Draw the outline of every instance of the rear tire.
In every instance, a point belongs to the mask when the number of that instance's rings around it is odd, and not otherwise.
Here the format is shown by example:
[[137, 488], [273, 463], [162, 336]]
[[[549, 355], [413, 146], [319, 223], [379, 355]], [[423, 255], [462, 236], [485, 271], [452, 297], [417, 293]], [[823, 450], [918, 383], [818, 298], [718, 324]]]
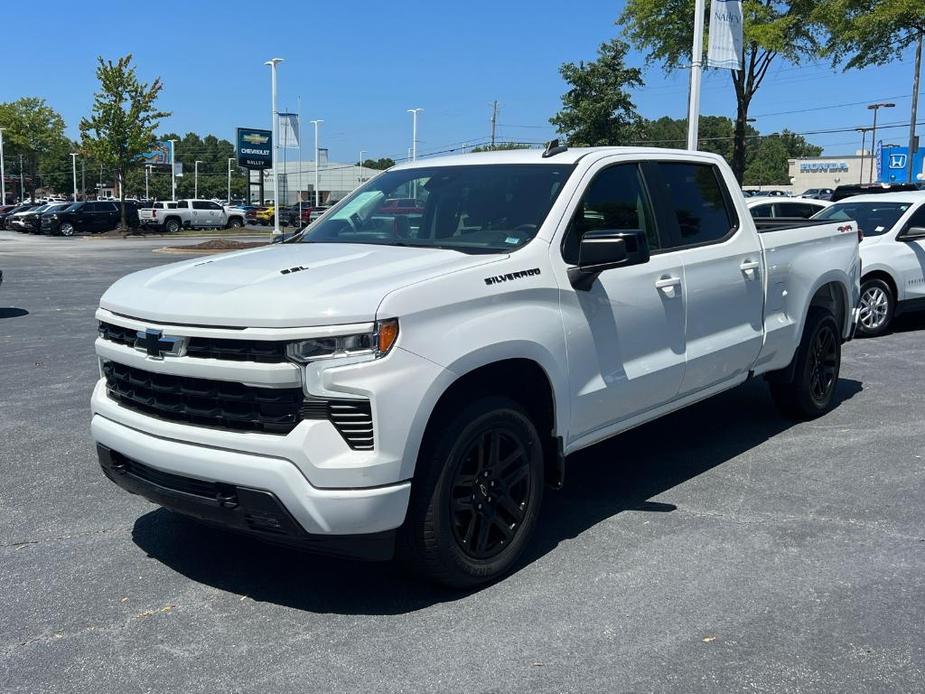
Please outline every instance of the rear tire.
[[838, 325], [831, 313], [819, 307], [812, 307], [808, 315], [801, 342], [796, 353], [792, 379], [788, 381], [772, 380], [769, 384], [772, 398], [783, 415], [799, 420], [811, 420], [824, 414], [833, 408], [840, 369], [842, 339]]
[[178, 220], [174, 219], [168, 219], [165, 223], [164, 228], [167, 233], [177, 233], [180, 228], [180, 224]]
[[407, 519], [402, 529], [401, 553], [412, 569], [432, 580], [454, 588], [469, 588], [496, 580], [512, 568], [532, 534], [542, 500], [544, 467], [542, 443], [536, 428], [522, 407], [508, 398], [487, 397], [477, 400], [435, 428], [434, 436], [422, 446]]
[[892, 290], [888, 283], [878, 277], [863, 281], [860, 291], [858, 333], [866, 337], [874, 337], [884, 334], [891, 325], [895, 309], [896, 300]]
[[74, 236], [75, 230], [72, 224], [68, 222], [65, 222], [60, 225], [59, 230], [60, 235], [67, 237]]

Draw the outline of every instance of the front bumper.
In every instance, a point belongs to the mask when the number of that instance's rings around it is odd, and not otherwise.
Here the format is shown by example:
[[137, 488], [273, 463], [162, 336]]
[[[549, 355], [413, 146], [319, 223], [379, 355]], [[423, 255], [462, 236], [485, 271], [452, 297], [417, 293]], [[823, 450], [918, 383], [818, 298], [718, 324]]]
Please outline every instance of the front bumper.
[[403, 523], [410, 495], [410, 482], [365, 489], [320, 489], [313, 487], [295, 465], [287, 460], [201, 446], [157, 437], [130, 428], [96, 414], [91, 421], [92, 434], [98, 446], [101, 467], [108, 477], [119, 486], [168, 508], [228, 527], [253, 533], [274, 541], [295, 544], [319, 551], [371, 558], [388, 558], [391, 533]]

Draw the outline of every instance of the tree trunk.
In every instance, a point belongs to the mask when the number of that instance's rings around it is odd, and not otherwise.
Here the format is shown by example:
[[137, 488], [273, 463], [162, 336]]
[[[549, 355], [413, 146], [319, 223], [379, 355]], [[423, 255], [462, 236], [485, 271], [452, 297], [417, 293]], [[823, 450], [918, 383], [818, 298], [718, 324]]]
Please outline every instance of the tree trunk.
[[735, 123], [732, 163], [732, 167], [735, 177], [741, 186], [744, 181], [744, 177], [746, 165], [746, 136], [747, 124], [748, 102], [740, 99], [737, 104], [737, 111]]

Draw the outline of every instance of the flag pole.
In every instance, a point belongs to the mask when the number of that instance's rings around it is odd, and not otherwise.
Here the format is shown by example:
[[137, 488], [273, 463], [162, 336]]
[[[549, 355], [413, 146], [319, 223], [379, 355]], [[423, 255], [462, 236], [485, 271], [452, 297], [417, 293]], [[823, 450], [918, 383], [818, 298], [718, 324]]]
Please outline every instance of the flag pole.
[[705, 0], [696, 0], [695, 5], [694, 30], [692, 53], [688, 117], [688, 126], [687, 149], [693, 151], [697, 150], [700, 102], [702, 64], [705, 4]]

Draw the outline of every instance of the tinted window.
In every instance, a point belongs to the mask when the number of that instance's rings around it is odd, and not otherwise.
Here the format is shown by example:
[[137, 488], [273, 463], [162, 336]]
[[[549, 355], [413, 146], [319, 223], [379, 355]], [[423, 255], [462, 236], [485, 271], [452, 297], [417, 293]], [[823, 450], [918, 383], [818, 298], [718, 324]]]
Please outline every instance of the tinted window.
[[905, 230], [911, 227], [925, 227], [925, 205], [921, 205], [911, 216], [905, 226]]
[[661, 162], [659, 166], [662, 184], [665, 188], [667, 199], [673, 206], [680, 233], [680, 246], [687, 246], [718, 241], [727, 236], [734, 225], [733, 218], [727, 209], [724, 191], [715, 166], [687, 163]]
[[850, 198], [824, 209], [813, 217], [817, 220], [846, 221], [851, 219], [856, 221], [864, 236], [877, 236], [888, 232], [905, 212], [911, 207], [912, 203], [888, 202], [851, 202]]
[[210, 207], [210, 203], [203, 201], [192, 201], [192, 208], [195, 209], [200, 210], [213, 209]]
[[810, 218], [820, 207], [804, 203], [777, 203], [778, 216], [788, 217]]
[[772, 203], [766, 203], [768, 204], [757, 205], [750, 208], [750, 212], [753, 218], [768, 218], [772, 217]]
[[565, 261], [573, 264], [578, 262], [580, 239], [586, 232], [601, 230], [643, 230], [646, 234], [650, 248], [654, 250], [660, 247], [653, 220], [644, 191], [638, 166], [634, 164], [624, 164], [610, 167], [597, 174], [587, 189], [571, 221], [564, 240], [562, 252]]
[[216, 210], [221, 210], [222, 208], [221, 206], [213, 202], [207, 202], [206, 205], [205, 209]]
[[177, 201], [176, 206], [176, 208], [181, 209], [189, 209], [189, 202], [185, 200], [180, 200], [182, 201]]

